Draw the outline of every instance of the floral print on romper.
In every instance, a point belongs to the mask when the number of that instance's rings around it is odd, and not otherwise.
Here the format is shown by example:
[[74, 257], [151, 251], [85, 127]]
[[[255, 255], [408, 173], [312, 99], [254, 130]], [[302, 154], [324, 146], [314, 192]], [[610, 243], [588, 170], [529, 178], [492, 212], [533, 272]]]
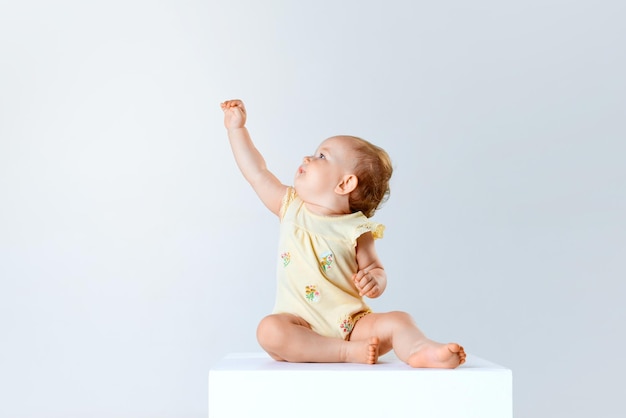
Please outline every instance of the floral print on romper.
[[334, 262], [334, 256], [332, 252], [325, 252], [327, 253], [322, 254], [320, 261], [320, 265], [324, 271], [325, 272], [326, 272], [331, 269]]
[[354, 325], [354, 323], [351, 317], [347, 317], [342, 320], [339, 326], [344, 335], [348, 335], [352, 332]]
[[280, 254], [281, 259], [283, 263], [283, 267], [287, 267], [291, 260], [291, 257], [290, 252], [287, 251]]
[[347, 316], [339, 323], [339, 327], [342, 332], [345, 336], [350, 335], [354, 328], [356, 323], [362, 318], [372, 312], [368, 309], [355, 315]]
[[318, 302], [320, 299], [320, 293], [316, 285], [307, 285], [305, 289], [305, 297], [307, 301], [314, 303]]

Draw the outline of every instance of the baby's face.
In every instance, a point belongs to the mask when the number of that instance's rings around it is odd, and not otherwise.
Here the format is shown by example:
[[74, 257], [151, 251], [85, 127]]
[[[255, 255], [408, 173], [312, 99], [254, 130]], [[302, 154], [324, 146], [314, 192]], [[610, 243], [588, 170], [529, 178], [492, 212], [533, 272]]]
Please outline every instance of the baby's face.
[[314, 155], [304, 157], [303, 162], [298, 169], [295, 176], [294, 185], [299, 195], [305, 200], [323, 196], [330, 193], [334, 193], [336, 186], [341, 182], [345, 175], [352, 174], [356, 165], [356, 156], [352, 144], [352, 140], [347, 137], [338, 136], [329, 138], [322, 142], [316, 151]]

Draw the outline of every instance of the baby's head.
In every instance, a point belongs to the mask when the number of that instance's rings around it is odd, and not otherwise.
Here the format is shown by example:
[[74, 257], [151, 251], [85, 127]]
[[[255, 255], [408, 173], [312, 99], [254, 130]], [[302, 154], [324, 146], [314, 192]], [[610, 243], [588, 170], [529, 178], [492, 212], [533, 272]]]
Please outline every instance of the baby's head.
[[305, 202], [326, 210], [330, 209], [332, 213], [354, 213], [360, 211], [367, 217], [371, 217], [389, 195], [389, 183], [392, 173], [392, 166], [389, 156], [383, 149], [360, 138], [349, 136], [335, 136], [323, 141], [316, 151], [315, 155], [304, 157], [303, 164], [299, 167], [294, 180], [294, 185], [298, 193]]
[[361, 138], [350, 136], [346, 136], [355, 155], [356, 162], [354, 166], [354, 173], [358, 180], [357, 188], [349, 194], [350, 209], [352, 213], [360, 211], [367, 217], [371, 217], [378, 208], [388, 199], [390, 191], [389, 183], [393, 170], [391, 160], [389, 156], [385, 150]]

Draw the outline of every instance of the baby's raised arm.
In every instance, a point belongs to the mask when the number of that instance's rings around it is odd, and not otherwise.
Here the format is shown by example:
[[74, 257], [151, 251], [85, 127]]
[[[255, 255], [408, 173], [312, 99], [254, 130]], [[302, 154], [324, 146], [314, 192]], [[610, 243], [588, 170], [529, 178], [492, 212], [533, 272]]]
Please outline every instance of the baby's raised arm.
[[278, 216], [283, 197], [286, 192], [287, 186], [282, 184], [267, 168], [263, 157], [254, 145], [245, 126], [247, 116], [245, 106], [241, 100], [230, 100], [221, 103], [221, 107], [224, 112], [224, 124], [227, 130], [230, 143], [237, 165], [245, 178], [253, 188], [261, 200], [272, 212]]

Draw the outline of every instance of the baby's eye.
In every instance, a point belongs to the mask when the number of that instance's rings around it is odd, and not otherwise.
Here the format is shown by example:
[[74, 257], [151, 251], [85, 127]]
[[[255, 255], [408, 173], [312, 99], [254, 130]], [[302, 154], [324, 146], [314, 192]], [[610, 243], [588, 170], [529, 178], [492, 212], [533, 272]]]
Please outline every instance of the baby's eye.
[[325, 155], [322, 153], [320, 153], [319, 156], [320, 159], [325, 159]]

